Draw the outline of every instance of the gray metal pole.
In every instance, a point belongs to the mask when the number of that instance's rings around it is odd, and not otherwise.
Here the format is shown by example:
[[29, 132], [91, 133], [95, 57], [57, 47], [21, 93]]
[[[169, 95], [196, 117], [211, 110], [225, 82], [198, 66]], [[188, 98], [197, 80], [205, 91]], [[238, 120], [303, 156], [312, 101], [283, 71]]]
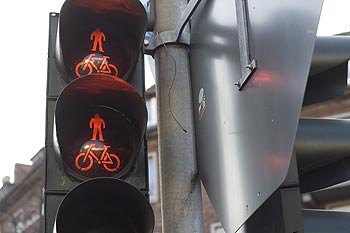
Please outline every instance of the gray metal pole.
[[[161, 187], [162, 225], [164, 233], [203, 233], [203, 227], [200, 184], [199, 179], [196, 161], [194, 127], [192, 103], [191, 83], [189, 71], [188, 47], [172, 44], [160, 46], [156, 51], [154, 55], [156, 67], [156, 75], [158, 114], [158, 130], [160, 161]], [[155, 7], [156, 20], [155, 25], [155, 33], [164, 32], [174, 30], [181, 14], [187, 3], [187, 0], [155, 0]]]

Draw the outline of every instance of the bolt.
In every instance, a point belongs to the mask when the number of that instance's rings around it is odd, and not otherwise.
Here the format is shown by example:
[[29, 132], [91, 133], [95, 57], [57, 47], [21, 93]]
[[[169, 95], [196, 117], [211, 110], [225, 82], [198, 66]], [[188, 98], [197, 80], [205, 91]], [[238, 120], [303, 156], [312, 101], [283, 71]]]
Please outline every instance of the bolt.
[[254, 68], [252, 63], [249, 64], [245, 66], [245, 67], [251, 70]]

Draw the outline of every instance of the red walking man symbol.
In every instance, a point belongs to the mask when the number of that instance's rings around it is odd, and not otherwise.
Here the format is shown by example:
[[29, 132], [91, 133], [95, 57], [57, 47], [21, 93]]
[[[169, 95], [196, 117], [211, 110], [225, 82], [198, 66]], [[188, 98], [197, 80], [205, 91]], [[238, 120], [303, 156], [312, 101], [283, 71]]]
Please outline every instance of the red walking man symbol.
[[93, 42], [93, 49], [92, 47], [91, 51], [96, 51], [98, 45], [98, 51], [100, 52], [104, 52], [104, 51], [103, 47], [102, 42], [106, 40], [106, 36], [105, 35], [100, 29], [101, 28], [97, 28], [94, 32], [91, 33], [90, 38]]
[[93, 134], [91, 139], [94, 140], [96, 140], [97, 132], [100, 141], [104, 141], [102, 132], [102, 128], [105, 128], [105, 123], [103, 119], [103, 118], [100, 117], [99, 114], [94, 114], [96, 115], [92, 118], [91, 119], [89, 124], [90, 128], [93, 128]]

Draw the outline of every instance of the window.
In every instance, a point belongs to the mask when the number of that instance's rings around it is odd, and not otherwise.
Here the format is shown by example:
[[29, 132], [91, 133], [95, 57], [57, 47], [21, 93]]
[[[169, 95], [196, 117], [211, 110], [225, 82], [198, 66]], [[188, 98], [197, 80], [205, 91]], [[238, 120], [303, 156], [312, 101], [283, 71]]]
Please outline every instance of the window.
[[346, 211], [346, 212], [350, 211], [350, 202], [349, 200], [346, 200], [342, 201], [334, 202], [326, 204], [325, 209], [340, 211]]
[[155, 152], [151, 152], [148, 154], [148, 158], [149, 176], [149, 188], [150, 202], [153, 203], [159, 202], [159, 197], [158, 172], [157, 153]]
[[217, 222], [216, 223], [212, 223], [210, 226], [210, 233], [225, 233], [224, 229], [221, 224], [222, 223]]
[[148, 113], [148, 126], [153, 126], [157, 124], [157, 109], [156, 98], [154, 97], [150, 99], [146, 102]]

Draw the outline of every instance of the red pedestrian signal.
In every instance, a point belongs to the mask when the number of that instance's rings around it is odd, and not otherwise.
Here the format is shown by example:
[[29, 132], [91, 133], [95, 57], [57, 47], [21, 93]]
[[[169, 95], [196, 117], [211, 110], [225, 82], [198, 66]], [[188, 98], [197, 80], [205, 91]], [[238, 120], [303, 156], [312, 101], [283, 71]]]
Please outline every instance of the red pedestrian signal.
[[104, 0], [100, 1], [80, 0], [67, 0], [62, 7], [60, 15], [57, 45], [57, 59], [62, 73], [67, 74], [62, 78], [69, 82], [74, 79], [85, 75], [101, 73], [110, 75], [127, 80], [129, 77], [138, 58], [140, 49], [143, 43], [144, 32], [147, 25], [147, 17], [144, 9], [141, 3], [136, 0]]
[[97, 45], [98, 47], [98, 51], [100, 52], [104, 52], [102, 43], [106, 40], [106, 36], [105, 35], [100, 29], [101, 28], [97, 28], [94, 32], [91, 33], [90, 38], [93, 42], [93, 48], [90, 50], [94, 52], [97, 51]]
[[97, 136], [97, 132], [98, 134], [99, 141], [104, 141], [102, 131], [102, 127], [105, 128], [105, 121], [101, 118], [99, 114], [95, 114], [93, 118], [90, 119], [90, 124], [89, 122], [90, 128], [93, 128], [93, 135], [91, 139], [92, 140], [96, 140]]
[[69, 84], [62, 92], [56, 104], [55, 117], [57, 142], [59, 146], [61, 160], [67, 173], [71, 176], [81, 180], [97, 177], [114, 177], [119, 178], [125, 176], [134, 166], [145, 131], [147, 119], [147, 110], [143, 99], [134, 88], [124, 80], [110, 76], [98, 74], [100, 75], [91, 75], [77, 79]]
[[[53, 65], [49, 58], [49, 80], [53, 79], [55, 72], [59, 73], [60, 83], [63, 87], [58, 97], [49, 99], [55, 101], [55, 109], [47, 114], [53, 122], [51, 132], [47, 137], [52, 144], [47, 145], [47, 157], [45, 202], [46, 233], [81, 233], [92, 232], [149, 233], [153, 232], [154, 218], [152, 208], [147, 200], [148, 192], [147, 156], [145, 134], [147, 123], [147, 111], [144, 98], [143, 41], [147, 24], [147, 18], [143, 5], [137, 0], [66, 0], [62, 7], [57, 24], [57, 32], [49, 34], [55, 36], [55, 71], [50, 70]], [[55, 216], [54, 221], [49, 216]]]

